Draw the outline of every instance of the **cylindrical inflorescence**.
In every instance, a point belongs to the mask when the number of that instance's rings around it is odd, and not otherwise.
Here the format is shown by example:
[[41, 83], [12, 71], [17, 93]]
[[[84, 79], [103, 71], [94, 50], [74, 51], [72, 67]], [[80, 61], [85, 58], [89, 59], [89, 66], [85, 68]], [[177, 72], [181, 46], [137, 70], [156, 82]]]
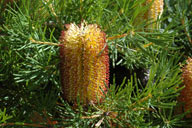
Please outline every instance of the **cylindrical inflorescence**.
[[79, 96], [80, 101], [86, 104], [92, 102], [96, 103], [98, 99], [101, 100], [107, 90], [106, 86], [109, 84], [109, 66], [108, 47], [106, 41], [106, 37], [105, 33], [101, 31], [99, 27], [95, 24], [89, 24], [88, 26], [86, 22], [82, 22], [79, 26], [73, 23], [66, 25], [67, 31], [62, 31], [60, 39], [61, 45], [60, 49], [61, 67], [60, 66], [62, 88], [64, 95], [64, 99], [72, 103], [76, 102]]
[[[183, 71], [182, 75], [183, 81], [183, 85], [184, 83], [185, 87], [181, 92], [179, 100], [180, 102], [184, 103], [184, 111], [186, 111], [191, 110], [192, 113], [192, 60], [191, 58], [188, 58], [187, 63], [183, 68], [182, 71]], [[189, 115], [188, 115], [186, 116], [191, 116]]]
[[[159, 18], [160, 18], [163, 12], [163, 8], [164, 4], [163, 0], [146, 0], [144, 4], [144, 6], [150, 6], [148, 10], [144, 15], [144, 19], [147, 20], [152, 20], [150, 21], [154, 22]], [[154, 28], [158, 26], [159, 25], [154, 23], [150, 25], [149, 24], [148, 28]]]

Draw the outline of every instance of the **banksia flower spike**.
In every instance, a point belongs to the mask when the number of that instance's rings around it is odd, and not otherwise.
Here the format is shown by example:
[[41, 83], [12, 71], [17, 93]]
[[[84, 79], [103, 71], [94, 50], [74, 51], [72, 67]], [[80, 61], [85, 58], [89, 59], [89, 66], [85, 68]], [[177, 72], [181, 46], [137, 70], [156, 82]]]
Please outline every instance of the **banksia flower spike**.
[[77, 96], [85, 105], [91, 102], [96, 103], [98, 98], [100, 101], [104, 95], [103, 92], [106, 92], [106, 86], [109, 82], [109, 66], [108, 49], [106, 41], [105, 33], [101, 31], [99, 27], [95, 24], [91, 24], [87, 25], [86, 22], [82, 22], [79, 27], [73, 23], [66, 26], [67, 30], [66, 31], [62, 31], [60, 39], [61, 45], [60, 49], [61, 65], [61, 82], [64, 95], [64, 99], [70, 102], [76, 102]]
[[[163, 0], [146, 0], [144, 4], [144, 6], [150, 6], [148, 10], [144, 15], [144, 19], [147, 20], [152, 20], [150, 21], [154, 22], [159, 18], [160, 18], [163, 12], [163, 8], [164, 4]], [[155, 28], [159, 26], [158, 24], [152, 24], [150, 25], [146, 28], [151, 28], [149, 29]]]
[[[191, 110], [192, 113], [192, 60], [191, 58], [188, 58], [187, 63], [183, 68], [182, 71], [183, 71], [182, 75], [183, 81], [183, 85], [184, 83], [185, 87], [181, 92], [180, 96], [179, 101], [184, 103], [184, 111], [186, 111]], [[188, 115], [186, 116], [190, 117], [192, 116]]]

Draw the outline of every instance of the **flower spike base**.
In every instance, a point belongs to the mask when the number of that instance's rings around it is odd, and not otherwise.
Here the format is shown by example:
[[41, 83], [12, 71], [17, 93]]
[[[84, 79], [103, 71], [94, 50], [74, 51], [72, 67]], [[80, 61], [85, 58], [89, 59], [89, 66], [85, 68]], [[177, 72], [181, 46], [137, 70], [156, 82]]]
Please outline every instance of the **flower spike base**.
[[100, 102], [103, 96], [104, 98], [104, 94], [107, 90], [106, 86], [109, 84], [109, 64], [108, 49], [106, 41], [105, 33], [101, 31], [99, 27], [95, 24], [91, 24], [87, 25], [86, 22], [82, 22], [79, 26], [73, 23], [66, 25], [67, 31], [62, 31], [60, 39], [61, 44], [60, 51], [61, 65], [60, 69], [61, 75], [61, 82], [64, 95], [64, 99], [70, 102], [75, 103], [79, 96], [80, 102], [87, 104], [91, 102], [96, 103], [98, 99]]

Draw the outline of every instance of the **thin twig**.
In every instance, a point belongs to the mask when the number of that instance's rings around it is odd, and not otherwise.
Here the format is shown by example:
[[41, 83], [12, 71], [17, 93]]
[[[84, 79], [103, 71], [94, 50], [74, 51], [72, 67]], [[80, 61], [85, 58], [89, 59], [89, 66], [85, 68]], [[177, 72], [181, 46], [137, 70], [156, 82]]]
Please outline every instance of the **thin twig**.
[[96, 128], [100, 126], [104, 119], [104, 117], [98, 121], [95, 125]]
[[148, 47], [154, 43], [151, 42], [142, 46], [145, 48]]
[[46, 42], [37, 41], [35, 40], [34, 40], [32, 37], [28, 39], [33, 43], [39, 44], [43, 44], [50, 45], [58, 46], [60, 45], [56, 43]]
[[0, 126], [27, 126], [34, 127], [43, 128], [48, 127], [40, 124], [36, 124], [22, 123], [2, 123], [4, 124], [0, 124]]
[[143, 110], [154, 111], [154, 109], [150, 108], [134, 108], [133, 111]]
[[131, 106], [131, 107], [136, 105], [137, 103], [141, 103], [147, 100], [153, 96], [151, 94], [147, 94], [149, 95], [145, 97], [138, 101], [134, 102]]
[[[108, 37], [107, 40], [112, 40], [124, 37], [128, 35], [126, 32], [125, 34], [113, 36], [112, 37]], [[154, 44], [151, 42], [142, 46], [145, 48], [146, 48]], [[132, 35], [136, 34], [132, 31], [129, 33]]]
[[187, 31], [185, 27], [185, 20], [183, 19], [182, 18], [181, 23], [184, 27], [184, 30], [187, 37], [190, 43], [192, 44], [192, 40], [187, 32]]
[[113, 40], [119, 38], [121, 38], [127, 36], [126, 32], [125, 34], [113, 36], [114, 37], [108, 37], [107, 40]]
[[82, 116], [81, 119], [91, 119], [96, 118], [101, 116], [103, 114], [95, 114], [97, 115], [87, 116]]

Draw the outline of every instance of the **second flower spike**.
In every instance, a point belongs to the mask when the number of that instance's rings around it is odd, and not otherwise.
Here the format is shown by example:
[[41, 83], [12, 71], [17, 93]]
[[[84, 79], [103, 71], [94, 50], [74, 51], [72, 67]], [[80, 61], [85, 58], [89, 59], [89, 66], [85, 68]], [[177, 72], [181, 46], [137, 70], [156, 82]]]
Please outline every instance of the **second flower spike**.
[[[163, 8], [164, 4], [163, 0], [146, 0], [144, 4], [144, 6], [149, 6], [149, 8], [147, 12], [145, 13], [144, 18], [146, 20], [152, 20], [152, 22], [156, 22], [157, 19], [160, 18], [163, 12]], [[155, 23], [151, 24], [147, 27], [151, 29], [154, 28], [152, 29], [157, 28], [158, 28], [159, 25]]]
[[66, 25], [67, 31], [62, 31], [60, 39], [61, 45], [60, 51], [61, 65], [60, 69], [61, 75], [61, 80], [62, 88], [64, 95], [64, 99], [72, 103], [76, 102], [78, 97], [82, 103], [87, 104], [91, 102], [95, 103], [99, 100], [100, 101], [104, 95], [107, 89], [106, 87], [109, 83], [109, 64], [108, 49], [106, 41], [105, 33], [101, 31], [101, 29], [95, 24], [87, 24], [86, 22], [82, 22], [79, 26], [73, 23]]

